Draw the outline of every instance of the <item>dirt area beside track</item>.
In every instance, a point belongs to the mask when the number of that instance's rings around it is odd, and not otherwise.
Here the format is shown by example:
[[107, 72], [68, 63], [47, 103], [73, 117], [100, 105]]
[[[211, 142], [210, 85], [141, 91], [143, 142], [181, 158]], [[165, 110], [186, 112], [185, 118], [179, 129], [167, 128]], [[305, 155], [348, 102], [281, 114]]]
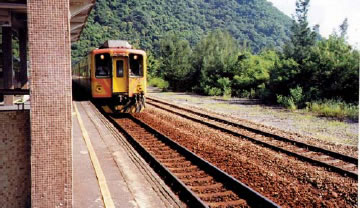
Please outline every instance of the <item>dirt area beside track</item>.
[[324, 146], [328, 149], [332, 150], [356, 157], [358, 156], [358, 135], [359, 127], [357, 122], [341, 121], [316, 116], [304, 110], [290, 111], [280, 107], [263, 105], [257, 100], [242, 99], [236, 98], [225, 99], [221, 97], [217, 97], [203, 96], [185, 93], [161, 92], [155, 88], [148, 88], [148, 96], [168, 101], [181, 106], [200, 109], [209, 112], [214, 112], [234, 119], [238, 119], [242, 122], [246, 122], [251, 126], [256, 126], [267, 129], [272, 132], [277, 131], [288, 133], [290, 132], [301, 140], [313, 145]]
[[327, 171], [323, 168], [311, 165], [289, 156], [273, 151], [237, 137], [230, 136], [225, 133], [215, 130], [164, 111], [148, 106], [144, 112], [134, 116], [143, 121], [196, 154], [228, 173], [280, 205], [284, 207], [356, 207], [357, 203], [357, 181], [348, 177], [344, 177], [332, 172]]

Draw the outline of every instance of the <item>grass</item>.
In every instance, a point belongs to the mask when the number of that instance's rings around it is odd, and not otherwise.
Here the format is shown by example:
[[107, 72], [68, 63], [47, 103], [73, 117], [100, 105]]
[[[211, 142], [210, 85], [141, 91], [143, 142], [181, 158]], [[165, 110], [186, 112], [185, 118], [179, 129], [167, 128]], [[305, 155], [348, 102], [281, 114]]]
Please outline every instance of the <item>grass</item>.
[[160, 88], [163, 91], [167, 90], [169, 86], [169, 83], [166, 81], [160, 78], [156, 77], [155, 78], [151, 78], [148, 82], [148, 85]]
[[326, 101], [322, 101], [307, 103], [307, 107], [306, 107], [309, 112], [313, 112], [321, 116], [336, 118], [342, 120], [346, 119], [346, 118], [354, 121], [358, 121], [359, 115], [359, 109], [357, 105], [349, 104], [345, 103], [341, 101], [333, 100], [324, 100]]

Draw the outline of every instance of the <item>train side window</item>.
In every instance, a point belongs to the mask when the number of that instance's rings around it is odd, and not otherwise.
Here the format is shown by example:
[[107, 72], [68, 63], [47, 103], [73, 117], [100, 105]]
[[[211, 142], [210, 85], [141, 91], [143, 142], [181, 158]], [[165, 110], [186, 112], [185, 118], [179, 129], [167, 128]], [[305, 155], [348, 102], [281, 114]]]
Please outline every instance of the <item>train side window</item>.
[[116, 71], [116, 76], [119, 77], [123, 77], [124, 75], [124, 61], [122, 60], [118, 60], [116, 63], [116, 68], [117, 66]]
[[97, 54], [95, 55], [95, 59], [96, 65], [95, 63], [96, 68], [95, 73], [96, 77], [105, 78], [107, 78], [111, 76], [112, 62], [112, 58], [111, 60], [110, 54], [103, 53], [105, 54]]
[[130, 54], [129, 56], [130, 68], [129, 73], [130, 71], [130, 76], [138, 76], [142, 77], [143, 75], [143, 56], [138, 54]]

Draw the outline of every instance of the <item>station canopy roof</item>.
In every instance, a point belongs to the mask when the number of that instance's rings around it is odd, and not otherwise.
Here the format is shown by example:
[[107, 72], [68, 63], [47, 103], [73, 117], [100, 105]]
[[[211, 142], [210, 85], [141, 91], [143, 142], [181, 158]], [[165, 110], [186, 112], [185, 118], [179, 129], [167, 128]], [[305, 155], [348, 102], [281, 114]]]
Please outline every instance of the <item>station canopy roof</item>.
[[[13, 29], [18, 29], [26, 26], [26, 19], [27, 13], [26, 0], [0, 0], [0, 26], [3, 27], [5, 26], [15, 28]], [[74, 42], [78, 40], [87, 20], [91, 10], [95, 4], [95, 0], [70, 0], [70, 11], [71, 17], [70, 21], [71, 33], [71, 42]]]

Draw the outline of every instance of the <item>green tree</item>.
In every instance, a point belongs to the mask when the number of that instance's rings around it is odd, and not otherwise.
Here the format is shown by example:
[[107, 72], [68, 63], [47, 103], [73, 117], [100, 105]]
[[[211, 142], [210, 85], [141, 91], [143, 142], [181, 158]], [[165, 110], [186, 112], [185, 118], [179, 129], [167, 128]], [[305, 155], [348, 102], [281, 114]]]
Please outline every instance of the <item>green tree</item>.
[[209, 94], [209, 90], [213, 87], [224, 88], [218, 82], [219, 79], [226, 77], [232, 80], [233, 74], [233, 67], [237, 60], [239, 50], [235, 41], [231, 35], [227, 32], [224, 32], [220, 30], [215, 30], [208, 35], [199, 42], [196, 46], [194, 50], [193, 57], [193, 62], [192, 64], [194, 69], [193, 80], [194, 85], [196, 90], [202, 93]]
[[291, 27], [291, 31], [290, 40], [286, 46], [284, 52], [286, 57], [293, 59], [300, 64], [304, 62], [307, 57], [308, 57], [309, 53], [308, 53], [310, 48], [315, 45], [317, 36], [316, 32], [312, 31], [309, 26], [308, 21], [308, 13], [310, 0], [296, 0], [296, 13], [293, 19], [293, 23]]
[[271, 72], [268, 87], [271, 92], [271, 95], [269, 99], [272, 101], [276, 101], [276, 96], [279, 95], [287, 95], [291, 92], [288, 90], [294, 88], [298, 85], [297, 78], [300, 72], [300, 66], [294, 59], [290, 58], [285, 58], [283, 57], [279, 59], [279, 60], [275, 62], [274, 67]]
[[189, 43], [187, 40], [180, 39], [176, 34], [170, 34], [160, 41], [160, 53], [161, 59], [160, 70], [163, 76], [169, 83], [171, 88], [177, 91], [182, 90], [187, 90], [187, 83], [190, 77], [192, 69], [190, 60], [192, 53]]
[[235, 66], [235, 71], [234, 69], [235, 74], [232, 85], [233, 89], [233, 94], [237, 96], [242, 96], [244, 93], [254, 91], [257, 93], [255, 96], [262, 96], [260, 94], [268, 83], [270, 78], [270, 73], [275, 64], [275, 61], [278, 60], [278, 56], [275, 51], [271, 50], [265, 50], [258, 55], [254, 55], [247, 51], [239, 57], [238, 61]]
[[274, 46], [279, 47], [288, 39], [291, 19], [279, 11], [266, 0], [203, 0], [199, 1], [189, 0], [172, 1], [158, 0], [97, 0], [94, 8], [90, 15], [86, 26], [79, 41], [73, 44], [73, 51], [72, 55], [74, 63], [85, 56], [89, 50], [100, 46], [105, 40], [112, 39], [119, 39], [126, 40], [142, 49], [153, 52], [157, 58], [159, 48], [156, 47], [156, 43], [166, 35], [169, 31], [173, 31], [182, 39], [188, 40], [191, 46], [195, 46], [204, 35], [216, 29], [227, 30], [235, 38], [237, 43], [247, 42], [254, 52], [260, 52], [263, 47]]
[[347, 36], [346, 38], [347, 34], [348, 26], [349, 26], [348, 24], [348, 20], [349, 19], [345, 18], [342, 24], [339, 26], [340, 30], [340, 37], [346, 40]]
[[270, 83], [269, 87], [272, 92], [273, 98], [280, 95], [285, 96], [289, 95], [291, 89], [297, 88], [297, 86], [301, 88], [305, 95], [310, 98], [314, 90], [312, 87], [313, 83], [308, 80], [313, 76], [313, 70], [305, 65], [306, 64], [310, 56], [311, 49], [316, 45], [316, 40], [318, 36], [316, 32], [319, 26], [316, 26], [314, 31], [310, 28], [307, 20], [310, 0], [296, 0], [296, 13], [293, 19], [293, 24], [291, 28], [291, 34], [290, 39], [292, 40], [285, 45], [282, 56], [280, 56], [280, 60], [276, 63], [270, 79]]
[[307, 92], [309, 100], [330, 99], [342, 99], [348, 102], [358, 102], [359, 90], [359, 51], [355, 50], [346, 42], [342, 36], [331, 35], [328, 40], [323, 40], [317, 44], [317, 46], [312, 48], [309, 59], [307, 61], [304, 66], [311, 71], [311, 76], [308, 77], [308, 82], [311, 86], [307, 87], [312, 91]]
[[308, 54], [305, 60], [299, 63], [292, 58], [281, 57], [275, 64], [270, 76], [269, 87], [272, 93], [272, 99], [276, 96], [278, 101], [284, 101], [291, 97], [291, 89], [301, 88], [303, 97], [298, 104], [293, 100], [296, 105], [304, 106], [305, 102], [316, 101], [326, 99], [339, 99], [347, 102], [358, 103], [359, 89], [359, 51], [355, 50], [346, 42], [344, 38], [336, 34], [332, 34], [328, 39], [323, 39], [314, 46], [309, 48]]
[[147, 53], [147, 63], [148, 79], [155, 77], [160, 77], [161, 75], [160, 68], [160, 64], [161, 66], [160, 60], [156, 59], [153, 54], [149, 51]]

